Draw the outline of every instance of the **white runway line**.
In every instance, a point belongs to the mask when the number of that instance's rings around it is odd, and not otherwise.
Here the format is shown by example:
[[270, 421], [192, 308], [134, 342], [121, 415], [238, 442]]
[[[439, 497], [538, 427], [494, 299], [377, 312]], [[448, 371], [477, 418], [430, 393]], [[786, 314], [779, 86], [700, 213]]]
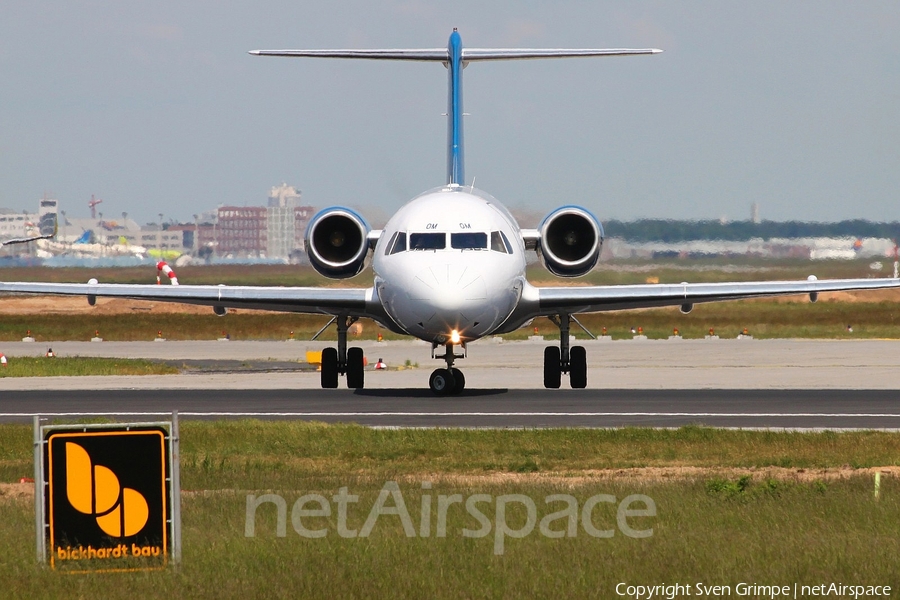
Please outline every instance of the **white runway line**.
[[[734, 417], [745, 418], [778, 417], [877, 418], [900, 418], [900, 413], [716, 413], [682, 412], [212, 412], [178, 411], [179, 416], [192, 417], [374, 417]], [[0, 413], [0, 418], [25, 417], [69, 417], [118, 416], [148, 416], [171, 415], [173, 412], [132, 412], [105, 411], [101, 412], [88, 412], [46, 413], [38, 412], [16, 413]]]

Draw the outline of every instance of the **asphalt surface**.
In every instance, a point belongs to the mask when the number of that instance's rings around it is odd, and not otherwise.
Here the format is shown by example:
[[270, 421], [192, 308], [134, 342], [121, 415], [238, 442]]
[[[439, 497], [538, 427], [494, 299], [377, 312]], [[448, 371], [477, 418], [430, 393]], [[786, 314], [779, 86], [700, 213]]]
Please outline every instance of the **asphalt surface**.
[[231, 418], [296, 419], [330, 422], [349, 422], [378, 426], [436, 427], [445, 426], [478, 427], [604, 427], [637, 426], [674, 427], [690, 424], [746, 428], [871, 428], [900, 429], [900, 392], [874, 390], [518, 390], [493, 388], [466, 390], [461, 396], [437, 398], [426, 390], [405, 389], [343, 390], [183, 390], [24, 391], [7, 393], [0, 404], [0, 420], [24, 422], [32, 415], [59, 416], [97, 415], [146, 416], [178, 410], [183, 418]]
[[[358, 342], [371, 363], [382, 357], [391, 370], [366, 373], [366, 390], [320, 390], [318, 374], [305, 362], [306, 351], [322, 349], [326, 342], [53, 342], [56, 356], [108, 356], [156, 359], [185, 367], [182, 374], [161, 376], [0, 378], [0, 421], [24, 421], [32, 415], [146, 414], [179, 411], [184, 418], [259, 417], [357, 423], [380, 426], [543, 427], [547, 426], [612, 427], [629, 425], [671, 427], [694, 423], [714, 426], [760, 428], [900, 428], [900, 341], [722, 340], [578, 341], [586, 347], [590, 369], [588, 390], [545, 390], [542, 386], [541, 356], [548, 342], [502, 342], [487, 340], [469, 346], [467, 358], [456, 363], [466, 374], [467, 388], [460, 396], [436, 398], [427, 389], [428, 374], [443, 362], [430, 359], [430, 345], [419, 342]], [[42, 354], [45, 343], [4, 343], [0, 349], [13, 362], [16, 356]]]
[[[900, 341], [878, 340], [838, 341], [816, 340], [719, 340], [576, 341], [586, 348], [589, 367], [588, 388], [595, 389], [900, 389]], [[319, 389], [319, 376], [314, 372], [289, 372], [282, 367], [293, 361], [302, 371], [307, 351], [321, 350], [327, 342], [189, 341], [185, 342], [103, 342], [1, 343], [0, 350], [11, 361], [22, 355], [42, 355], [51, 345], [57, 356], [99, 356], [143, 358], [196, 366], [205, 361], [225, 366], [221, 368], [187, 369], [184, 375], [133, 377], [0, 378], [0, 391], [50, 389]], [[500, 342], [485, 340], [468, 345], [468, 357], [457, 362], [471, 388], [542, 389], [542, 359], [544, 346], [555, 342]], [[366, 387], [385, 389], [425, 389], [431, 370], [444, 363], [431, 359], [431, 346], [423, 342], [403, 341], [394, 342], [350, 341], [362, 348], [371, 365], [382, 357], [391, 370], [367, 374]], [[238, 363], [255, 363], [254, 369], [240, 368]], [[397, 370], [408, 365], [417, 368]]]

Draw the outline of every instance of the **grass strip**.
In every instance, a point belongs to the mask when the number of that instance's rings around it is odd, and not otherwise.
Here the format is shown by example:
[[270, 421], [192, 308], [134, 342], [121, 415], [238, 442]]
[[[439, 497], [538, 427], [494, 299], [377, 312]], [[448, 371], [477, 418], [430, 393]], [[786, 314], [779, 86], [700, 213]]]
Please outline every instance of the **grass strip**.
[[[666, 339], [676, 327], [684, 338], [703, 338], [711, 328], [722, 337], [736, 337], [746, 327], [755, 338], [900, 339], [900, 305], [895, 302], [851, 302], [821, 301], [815, 304], [748, 301], [698, 305], [687, 316], [674, 308], [579, 315], [579, 320], [597, 336], [605, 328], [614, 339], [631, 339], [631, 327], [641, 327], [649, 338]], [[215, 316], [210, 309], [209, 315], [176, 313], [96, 314], [69, 315], [65, 314], [5, 315], [0, 323], [0, 341], [18, 341], [29, 332], [40, 343], [56, 341], [88, 341], [97, 334], [109, 341], [151, 341], [159, 332], [169, 340], [214, 340], [227, 333], [232, 340], [285, 340], [293, 333], [296, 340], [310, 339], [327, 321], [327, 317], [287, 314], [263, 314], [250, 311], [233, 311], [223, 318]], [[543, 317], [526, 327], [502, 337], [509, 339], [524, 339], [534, 334], [534, 328], [548, 339], [558, 338], [559, 329]], [[387, 340], [411, 338], [394, 334], [365, 319], [358, 339], [374, 340], [379, 333]], [[329, 327], [319, 339], [332, 340], [336, 339], [335, 328]], [[587, 334], [574, 327], [571, 334], [586, 340]]]
[[[816, 585], [826, 583], [899, 586], [900, 480], [886, 476], [876, 502], [869, 473], [842, 478], [770, 478], [765, 467], [817, 468], [895, 464], [900, 452], [900, 434], [884, 432], [806, 433], [717, 430], [691, 426], [673, 430], [637, 429], [599, 430], [377, 430], [358, 426], [276, 421], [181, 422], [184, 562], [165, 572], [68, 575], [37, 567], [33, 558], [33, 514], [30, 499], [0, 499], [0, 547], [8, 549], [0, 566], [1, 596], [37, 598], [78, 597], [134, 598], [312, 597], [391, 598], [616, 597], [616, 584], [704, 583], [731, 586], [733, 597], [742, 581], [773, 585]], [[701, 465], [762, 469], [750, 475], [703, 474], [669, 479], [579, 478], [586, 470], [623, 468], [637, 465]], [[0, 481], [16, 480], [31, 469], [31, 427], [4, 424], [0, 428]], [[367, 536], [359, 535], [387, 482], [395, 480], [414, 527], [411, 536], [397, 515], [380, 515]], [[308, 493], [320, 494], [332, 509], [331, 515], [303, 517], [304, 528], [325, 531], [321, 538], [299, 536], [291, 511], [297, 500]], [[619, 521], [618, 505], [635, 493], [651, 498], [656, 514], [628, 517], [628, 527], [653, 533], [643, 539], [628, 536]], [[566, 505], [548, 498], [561, 494], [573, 497], [579, 511], [573, 530], [565, 517], [546, 526], [559, 537], [542, 534], [538, 523]], [[526, 504], [510, 500], [501, 516], [498, 498], [511, 495], [529, 498], [536, 507], [535, 525], [524, 537], [503, 536], [498, 554], [498, 524], [513, 530], [529, 530]], [[268, 502], [247, 516], [248, 497], [272, 493], [285, 500], [285, 536], [278, 535], [277, 506]], [[358, 499], [347, 505], [345, 526], [358, 536], [339, 536], [336, 497], [344, 487]], [[593, 537], [585, 525], [582, 508], [599, 493], [614, 499], [596, 503], [586, 522], [610, 537]], [[446, 509], [446, 535], [437, 536], [437, 515], [440, 498], [461, 497]], [[491, 528], [487, 532], [465, 503], [478, 493], [486, 497], [476, 505]], [[462, 530], [484, 532], [484, 536], [467, 537]], [[248, 519], [253, 523], [253, 536], [246, 536]]]
[[9, 359], [6, 365], [0, 367], [0, 377], [97, 376], [124, 375], [149, 375], [176, 374], [180, 370], [174, 366], [142, 359], [75, 357], [15, 357]]
[[[548, 474], [577, 478], [590, 471], [658, 467], [685, 467], [763, 469], [770, 468], [814, 470], [844, 467], [855, 469], [900, 465], [900, 433], [879, 431], [817, 432], [740, 431], [691, 426], [674, 429], [625, 428], [617, 429], [379, 429], [347, 424], [330, 425], [298, 421], [229, 420], [216, 422], [185, 420], [182, 425], [182, 478], [184, 490], [287, 488], [302, 480], [338, 474], [362, 474], [373, 479], [434, 474], [480, 476], [499, 474]], [[32, 471], [31, 428], [25, 425], [0, 424], [0, 481], [15, 481]]]

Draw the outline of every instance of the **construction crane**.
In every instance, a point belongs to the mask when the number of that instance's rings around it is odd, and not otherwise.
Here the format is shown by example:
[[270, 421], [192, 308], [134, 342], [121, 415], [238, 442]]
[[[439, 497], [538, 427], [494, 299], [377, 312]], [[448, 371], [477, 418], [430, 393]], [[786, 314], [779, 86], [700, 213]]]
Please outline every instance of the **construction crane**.
[[95, 199], [94, 195], [92, 195], [91, 199], [88, 204], [91, 211], [91, 218], [96, 220], [96, 211], [95, 207], [104, 201], [101, 199]]

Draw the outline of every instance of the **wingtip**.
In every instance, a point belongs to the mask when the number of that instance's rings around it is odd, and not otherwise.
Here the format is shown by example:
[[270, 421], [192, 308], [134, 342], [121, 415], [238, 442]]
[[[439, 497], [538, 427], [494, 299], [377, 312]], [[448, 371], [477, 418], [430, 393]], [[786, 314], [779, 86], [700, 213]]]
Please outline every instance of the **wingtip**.
[[262, 53], [261, 52], [260, 50], [250, 50], [252, 51], [248, 51], [248, 54], [256, 56], [258, 56]]
[[657, 54], [665, 52], [661, 49], [654, 48], [650, 50], [652, 54]]

